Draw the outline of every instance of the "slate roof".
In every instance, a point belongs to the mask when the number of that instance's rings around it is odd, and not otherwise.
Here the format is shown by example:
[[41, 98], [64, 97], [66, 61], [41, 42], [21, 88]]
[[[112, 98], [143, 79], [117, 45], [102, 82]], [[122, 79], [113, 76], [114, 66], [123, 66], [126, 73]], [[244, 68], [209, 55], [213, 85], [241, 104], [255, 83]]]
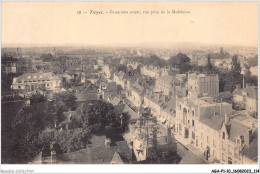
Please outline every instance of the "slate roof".
[[167, 75], [160, 77], [160, 80], [167, 84], [167, 85], [171, 85], [174, 81], [175, 80], [174, 76], [170, 75]]
[[117, 91], [117, 84], [114, 82], [110, 82], [107, 84], [106, 91], [112, 91], [110, 92]]
[[[74, 164], [72, 163], [81, 164], [109, 164], [113, 158], [114, 156], [114, 160], [116, 157], [117, 162], [119, 162], [130, 163], [131, 157], [127, 144], [125, 141], [121, 141], [116, 143], [116, 146], [106, 147], [103, 141], [98, 144], [94, 144], [96, 145], [88, 148], [73, 152], [63, 154], [59, 155], [54, 155], [53, 158], [56, 164]], [[48, 163], [50, 157], [48, 157], [44, 160]], [[103, 139], [103, 135], [101, 138], [96, 138], [102, 140]]]
[[181, 160], [179, 164], [208, 164], [205, 160], [195, 154], [189, 150], [187, 151], [186, 151], [184, 156]]
[[238, 136], [244, 136], [244, 140], [247, 142], [249, 141], [249, 137], [248, 130], [249, 127], [245, 126], [241, 124], [240, 124], [234, 120], [232, 118], [230, 121], [230, 127], [231, 125], [229, 134], [230, 136], [230, 140], [235, 143], [236, 143], [236, 138], [237, 140]]
[[109, 102], [113, 105], [117, 105], [121, 102], [120, 98], [119, 98], [116, 96]]
[[210, 117], [202, 117], [200, 120], [200, 122], [215, 130], [217, 130], [217, 131], [221, 129], [225, 118], [223, 115], [207, 115]]
[[247, 97], [258, 99], [258, 87], [254, 86], [250, 86], [239, 90], [235, 90], [233, 93], [233, 95], [239, 95], [243, 96], [241, 95], [245, 92], [247, 93]]
[[98, 94], [94, 93], [77, 93], [75, 94], [76, 98], [76, 102], [81, 102], [88, 101], [99, 100]]
[[253, 135], [252, 140], [249, 146], [245, 146], [242, 153], [249, 158], [255, 161], [258, 161], [258, 130], [256, 130], [256, 131]]
[[117, 115], [119, 115], [123, 113], [124, 113], [128, 114], [131, 118], [129, 119], [138, 119], [141, 117], [137, 114], [139, 113], [137, 113], [130, 108], [127, 104], [119, 104], [121, 105], [114, 106], [114, 110]]
[[41, 81], [44, 80], [51, 80], [52, 76], [53, 76], [52, 72], [48, 72], [38, 71], [40, 72], [26, 73], [23, 74], [17, 78], [16, 82], [31, 81], [37, 81], [37, 83], [39, 79]]

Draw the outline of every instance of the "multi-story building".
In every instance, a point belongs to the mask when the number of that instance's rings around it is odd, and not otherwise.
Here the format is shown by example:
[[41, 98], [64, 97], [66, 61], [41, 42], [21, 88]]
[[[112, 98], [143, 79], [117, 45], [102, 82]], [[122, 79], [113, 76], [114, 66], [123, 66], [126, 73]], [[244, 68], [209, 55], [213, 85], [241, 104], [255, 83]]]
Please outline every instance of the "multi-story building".
[[173, 96], [174, 90], [174, 76], [168, 75], [166, 75], [161, 77], [157, 79], [156, 78], [155, 85], [155, 90], [159, 92], [161, 92], [165, 95], [171, 96], [172, 94]]
[[109, 79], [110, 78], [112, 77], [112, 72], [109, 66], [108, 65], [104, 65], [103, 68], [103, 72], [105, 77]]
[[204, 97], [196, 99], [181, 98], [177, 98], [176, 111], [176, 116], [178, 124], [177, 125], [177, 131], [180, 136], [185, 140], [205, 154], [207, 160], [211, 155], [212, 159], [220, 159], [219, 140], [219, 132], [221, 131], [222, 125], [226, 115], [232, 113], [232, 105], [227, 103], [222, 102], [222, 103], [215, 103], [211, 97]]
[[220, 163], [227, 164], [256, 164], [258, 160], [258, 148], [257, 144], [258, 138], [257, 134], [258, 132], [257, 119], [252, 118], [247, 116], [245, 111], [238, 111], [231, 115], [231, 117], [227, 118], [223, 124], [220, 133], [219, 131], [220, 147], [220, 152], [221, 152], [219, 160], [220, 160]]
[[241, 89], [239, 84], [238, 86], [237, 84], [236, 88], [233, 93], [233, 100], [236, 106], [240, 109], [246, 109], [248, 115], [250, 115], [254, 117], [257, 117], [258, 109], [258, 87], [254, 86], [251, 86], [247, 84], [245, 88]]
[[61, 88], [61, 77], [58, 76], [53, 74], [52, 72], [45, 72], [39, 71], [41, 72], [29, 73], [25, 73], [19, 77], [13, 78], [12, 89], [19, 92], [26, 93], [31, 92], [39, 88], [42, 90], [50, 91], [55, 92], [59, 92], [59, 91]]
[[138, 107], [142, 106], [144, 98], [145, 89], [136, 82], [130, 83], [133, 81], [129, 80], [127, 82], [127, 97], [134, 106]]
[[189, 73], [188, 76], [188, 97], [191, 98], [195, 98], [203, 96], [214, 96], [218, 95], [219, 91], [219, 81], [218, 74], [203, 74], [193, 73]]
[[165, 75], [168, 75], [170, 71], [170, 68], [165, 67], [163, 68], [159, 68], [155, 66], [148, 66], [146, 65], [142, 67], [141, 70], [141, 74], [147, 76], [149, 76], [153, 78], [158, 78]]
[[116, 84], [121, 85], [122, 88], [125, 89], [126, 89], [126, 85], [127, 81], [125, 77], [125, 73], [122, 71], [118, 71], [120, 72], [114, 73], [113, 79], [115, 83], [116, 81]]

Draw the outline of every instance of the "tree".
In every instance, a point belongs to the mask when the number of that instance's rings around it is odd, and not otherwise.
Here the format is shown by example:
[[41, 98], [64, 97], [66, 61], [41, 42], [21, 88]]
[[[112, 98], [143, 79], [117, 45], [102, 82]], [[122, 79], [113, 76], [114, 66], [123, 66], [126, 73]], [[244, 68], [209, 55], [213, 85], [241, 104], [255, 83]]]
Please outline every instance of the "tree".
[[57, 137], [56, 143], [59, 145], [57, 150], [62, 152], [63, 153], [76, 151], [87, 147], [85, 146], [88, 144], [90, 144], [91, 133], [89, 129], [82, 128], [78, 128], [76, 129], [64, 131], [59, 133]]
[[232, 59], [231, 67], [231, 71], [227, 74], [226, 79], [226, 83], [224, 88], [224, 92], [225, 91], [233, 92], [236, 87], [237, 83], [238, 84], [242, 85], [243, 78], [241, 74], [241, 70], [240, 63], [238, 59], [238, 56], [236, 55], [234, 55]]
[[50, 102], [46, 101], [44, 102], [36, 103], [30, 106], [27, 106], [23, 108], [16, 114], [11, 123], [11, 128], [13, 139], [15, 139], [15, 143], [11, 146], [14, 153], [12, 155], [13, 159], [18, 163], [27, 163], [31, 160], [44, 148], [50, 143], [50, 139], [40, 138], [39, 135], [47, 126], [54, 125], [56, 118], [55, 111], [53, 106]]
[[77, 108], [77, 112], [81, 117], [83, 127], [89, 127], [92, 133], [98, 133], [96, 134], [104, 133], [106, 127], [115, 128], [117, 124], [116, 120], [116, 114], [114, 113], [114, 109], [113, 105], [104, 101], [96, 101], [93, 105], [83, 104], [79, 107]]
[[190, 58], [185, 54], [179, 53], [175, 56], [170, 57], [170, 59], [168, 61], [169, 64], [173, 67], [179, 68], [180, 69], [180, 73], [182, 74], [187, 72], [191, 69], [190, 60]]
[[47, 101], [46, 100], [46, 98], [42, 95], [38, 93], [34, 94], [30, 97], [30, 102], [33, 106], [33, 104], [37, 104], [43, 102]]
[[43, 62], [49, 62], [53, 61], [53, 55], [51, 54], [42, 54], [41, 58]]
[[75, 110], [76, 108], [76, 98], [74, 94], [69, 92], [65, 92], [61, 93], [56, 93], [53, 97], [54, 102], [55, 100], [54, 105], [59, 109], [60, 107], [64, 111], [68, 110], [68, 108], [71, 108], [71, 110]]
[[209, 54], [207, 57], [207, 64], [205, 69], [207, 73], [212, 74], [214, 71], [214, 69], [211, 63], [211, 57]]

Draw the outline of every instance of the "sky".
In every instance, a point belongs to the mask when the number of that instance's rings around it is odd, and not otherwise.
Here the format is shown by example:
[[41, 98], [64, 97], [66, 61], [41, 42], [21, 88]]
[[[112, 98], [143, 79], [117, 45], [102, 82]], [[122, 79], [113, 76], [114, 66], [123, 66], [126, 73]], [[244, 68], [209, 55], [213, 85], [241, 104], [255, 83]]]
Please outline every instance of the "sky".
[[[67, 44], [71, 43], [78, 44], [93, 44], [144, 43], [155, 42], [159, 43], [178, 42], [196, 42], [212, 44], [226, 44], [233, 45], [254, 46], [258, 46], [258, 7], [257, 2], [2, 2], [2, 34], [1, 32], [2, 44], [15, 43], [54, 44]], [[155, 15], [151, 14], [110, 14], [110, 10], [117, 11], [149, 11], [154, 11], [181, 10], [188, 11], [191, 13], [179, 14], [159, 14]], [[89, 14], [90, 10], [103, 11], [106, 14], [100, 15]], [[83, 12], [88, 12], [88, 14], [83, 14]], [[80, 10], [81, 14], [76, 13]]]

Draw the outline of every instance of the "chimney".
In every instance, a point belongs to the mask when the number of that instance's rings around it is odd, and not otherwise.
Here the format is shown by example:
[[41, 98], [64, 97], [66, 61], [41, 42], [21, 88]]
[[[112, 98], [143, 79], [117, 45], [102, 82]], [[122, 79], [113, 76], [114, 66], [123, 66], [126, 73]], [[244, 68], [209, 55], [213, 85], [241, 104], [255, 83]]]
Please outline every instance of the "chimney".
[[166, 138], [167, 144], [171, 144], [172, 143], [171, 132], [171, 128], [167, 128], [167, 140]]
[[225, 114], [225, 124], [228, 124], [229, 122], [229, 114]]
[[111, 144], [111, 139], [110, 138], [106, 138], [105, 141], [105, 147], [109, 148]]

